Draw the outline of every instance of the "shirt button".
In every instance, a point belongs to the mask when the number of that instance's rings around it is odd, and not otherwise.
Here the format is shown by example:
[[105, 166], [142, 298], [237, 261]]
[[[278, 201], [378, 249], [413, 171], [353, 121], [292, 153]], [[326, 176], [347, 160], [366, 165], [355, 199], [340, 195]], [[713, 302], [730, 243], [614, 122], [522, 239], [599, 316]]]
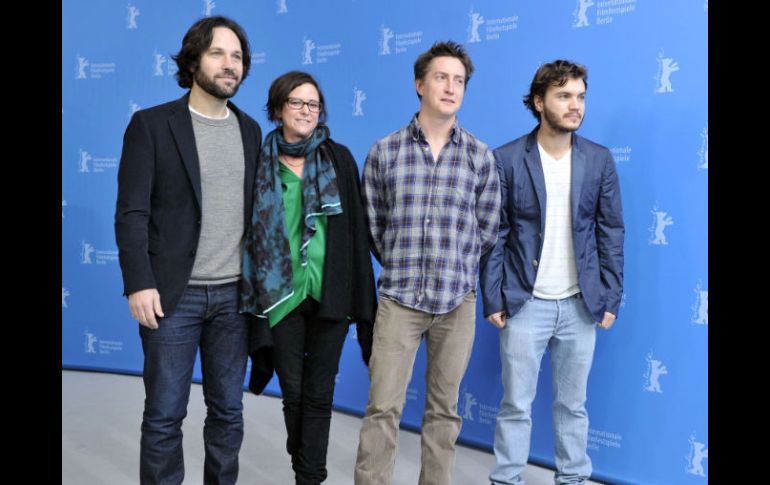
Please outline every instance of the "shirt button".
[[429, 224], [431, 221], [430, 217], [429, 219], [428, 217], [426, 220], [426, 224], [427, 223]]
[[533, 263], [533, 266], [537, 267], [538, 265], [538, 260], [534, 259], [536, 260], [533, 260], [532, 265]]

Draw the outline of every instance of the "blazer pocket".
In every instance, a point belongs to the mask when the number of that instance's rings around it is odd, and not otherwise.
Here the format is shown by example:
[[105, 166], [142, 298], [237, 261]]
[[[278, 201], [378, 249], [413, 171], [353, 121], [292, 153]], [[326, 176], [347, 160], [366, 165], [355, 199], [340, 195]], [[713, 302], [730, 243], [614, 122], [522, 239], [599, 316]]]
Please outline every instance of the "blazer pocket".
[[522, 184], [514, 187], [513, 194], [513, 201], [514, 213], [516, 214], [530, 217], [539, 216], [539, 206], [536, 193], [533, 187]]

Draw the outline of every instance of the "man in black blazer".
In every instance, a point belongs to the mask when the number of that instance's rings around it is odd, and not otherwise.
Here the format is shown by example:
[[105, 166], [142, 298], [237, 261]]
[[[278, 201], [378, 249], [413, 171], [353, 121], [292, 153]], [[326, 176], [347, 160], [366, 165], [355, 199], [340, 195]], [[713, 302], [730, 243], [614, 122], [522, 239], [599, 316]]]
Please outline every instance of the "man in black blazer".
[[196, 352], [200, 349], [207, 416], [204, 427], [205, 458], [203, 482], [207, 484], [231, 484], [237, 481], [239, 452], [243, 438], [242, 389], [247, 362], [248, 316], [238, 312], [244, 230], [250, 223], [255, 166], [261, 143], [261, 131], [257, 122], [229, 102], [250, 70], [250, 50], [246, 34], [236, 22], [223, 17], [207, 17], [190, 27], [176, 56], [178, 85], [191, 90], [178, 100], [135, 113], [125, 133], [118, 178], [118, 191], [115, 228], [126, 297], [133, 317], [138, 321], [144, 354], [145, 407], [141, 430], [140, 477], [141, 484], [181, 484], [184, 474], [181, 425], [186, 413]]

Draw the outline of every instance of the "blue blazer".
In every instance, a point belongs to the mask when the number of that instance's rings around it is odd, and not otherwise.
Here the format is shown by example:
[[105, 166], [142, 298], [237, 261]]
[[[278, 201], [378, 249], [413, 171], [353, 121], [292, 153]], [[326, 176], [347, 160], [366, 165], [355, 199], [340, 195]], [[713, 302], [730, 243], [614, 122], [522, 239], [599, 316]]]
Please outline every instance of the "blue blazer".
[[[189, 92], [180, 99], [134, 113], [126, 130], [118, 173], [118, 191], [115, 218], [115, 233], [126, 296], [141, 289], [156, 288], [159, 292], [163, 311], [167, 315], [173, 310], [180, 299], [191, 275], [201, 229], [201, 177], [192, 120], [188, 107]], [[253, 199], [253, 185], [257, 160], [261, 146], [261, 130], [258, 123], [229, 101], [227, 106], [237, 116], [242, 136], [245, 163], [244, 170], [244, 228], [250, 225]]]
[[[485, 316], [504, 310], [509, 318], [517, 313], [532, 294], [542, 250], [546, 216], [546, 191], [544, 174], [538, 148], [535, 128], [532, 132], [494, 150], [500, 181], [502, 196], [502, 211], [497, 244], [482, 260], [480, 280]], [[572, 133], [571, 207], [573, 239], [579, 286], [590, 313], [597, 322], [602, 321], [605, 310], [617, 316], [623, 291], [624, 230], [619, 183], [614, 161], [609, 149]]]

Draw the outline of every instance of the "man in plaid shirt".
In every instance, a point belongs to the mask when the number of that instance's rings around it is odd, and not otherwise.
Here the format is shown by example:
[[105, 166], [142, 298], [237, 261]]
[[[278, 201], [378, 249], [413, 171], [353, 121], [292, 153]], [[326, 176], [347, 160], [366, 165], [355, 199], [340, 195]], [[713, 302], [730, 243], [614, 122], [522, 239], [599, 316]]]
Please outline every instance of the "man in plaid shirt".
[[449, 485], [456, 441], [462, 421], [457, 412], [459, 385], [467, 367], [475, 335], [477, 277], [480, 257], [492, 249], [496, 242], [500, 210], [500, 191], [494, 158], [489, 148], [460, 126], [456, 116], [473, 70], [471, 59], [459, 43], [437, 42], [417, 59], [414, 66], [416, 91], [420, 101], [420, 110], [407, 126], [373, 144], [365, 164], [362, 188], [374, 253], [383, 268], [378, 283], [380, 299], [374, 327], [373, 348], [369, 366], [371, 386], [360, 438], [355, 474], [356, 485], [391, 484], [398, 436], [398, 427], [417, 350], [424, 335], [427, 347], [426, 403], [422, 429], [422, 463], [419, 484]]

